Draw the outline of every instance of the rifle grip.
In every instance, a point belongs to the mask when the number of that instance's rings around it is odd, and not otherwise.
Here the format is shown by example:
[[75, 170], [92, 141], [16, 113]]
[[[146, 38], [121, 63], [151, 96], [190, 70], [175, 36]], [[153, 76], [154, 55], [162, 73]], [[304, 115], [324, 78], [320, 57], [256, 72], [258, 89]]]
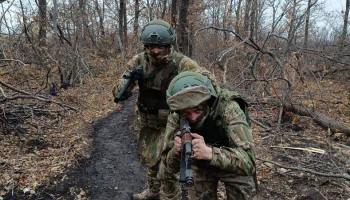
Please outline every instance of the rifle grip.
[[192, 137], [190, 133], [185, 133], [184, 135], [183, 133], [182, 140], [183, 145], [184, 143], [190, 141], [188, 142], [192, 142]]

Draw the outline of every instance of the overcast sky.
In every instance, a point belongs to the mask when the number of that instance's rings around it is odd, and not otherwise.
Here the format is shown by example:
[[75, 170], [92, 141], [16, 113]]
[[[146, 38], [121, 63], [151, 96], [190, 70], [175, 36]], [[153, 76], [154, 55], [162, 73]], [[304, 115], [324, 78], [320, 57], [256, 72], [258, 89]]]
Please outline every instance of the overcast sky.
[[[347, 0], [321, 0], [317, 1], [320, 2], [324, 1], [326, 6], [326, 10], [329, 11], [336, 11], [340, 12], [341, 10], [345, 10], [345, 1]], [[3, 5], [5, 9], [5, 11], [8, 6], [9, 6], [11, 1], [6, 1], [2, 3], [2, 7]], [[29, 0], [24, 0], [24, 2], [28, 1]]]
[[[341, 14], [341, 11], [345, 11], [345, 1], [347, 0], [320, 0], [317, 2], [325, 2], [325, 10], [334, 14], [338, 14], [337, 16], [341, 16], [339, 14]], [[18, 7], [14, 5], [16, 4], [16, 3], [11, 7], [10, 11], [12, 12], [7, 12], [6, 15], [7, 20], [8, 20], [15, 16], [14, 10], [15, 11], [16, 11]], [[1, 13], [3, 8], [5, 11], [8, 7], [14, 0], [10, 1], [5, 1], [0, 5], [4, 7], [1, 9], [0, 10], [0, 18], [2, 15]], [[332, 25], [331, 19], [321, 19], [317, 22], [319, 23], [322, 24], [331, 23]], [[23, 0], [23, 2], [27, 2], [32, 0]], [[321, 20], [323, 20], [325, 21], [323, 22], [321, 22]], [[50, 0], [48, 1], [52, 2]]]
[[341, 11], [342, 9], [345, 10], [345, 0], [325, 0], [326, 5], [326, 9], [332, 11], [330, 10], [334, 10]]

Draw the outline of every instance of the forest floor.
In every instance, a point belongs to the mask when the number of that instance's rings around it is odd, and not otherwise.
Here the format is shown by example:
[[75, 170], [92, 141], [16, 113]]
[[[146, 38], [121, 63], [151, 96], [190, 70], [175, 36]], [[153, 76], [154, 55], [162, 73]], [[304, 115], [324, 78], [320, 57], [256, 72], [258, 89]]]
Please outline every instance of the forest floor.
[[[61, 91], [57, 99], [80, 109], [78, 113], [68, 113], [63, 122], [61, 132], [39, 135], [26, 135], [0, 134], [0, 199], [73, 199], [130, 200], [132, 194], [142, 191], [145, 184], [145, 170], [138, 162], [136, 152], [136, 135], [138, 128], [135, 122], [136, 116], [134, 110], [135, 93], [133, 98], [121, 104], [115, 105], [111, 97], [111, 91], [115, 76], [87, 81], [80, 89]], [[349, 137], [342, 133], [332, 132], [319, 126], [309, 117], [302, 117], [287, 112], [282, 125], [281, 131], [267, 131], [257, 124], [253, 122], [252, 126], [256, 145], [259, 192], [258, 199], [267, 200], [350, 200], [350, 182], [344, 178], [350, 177], [350, 142]], [[350, 121], [350, 89], [348, 84], [325, 79], [313, 90], [322, 90], [324, 104], [318, 106], [320, 112], [349, 125]], [[276, 109], [265, 110], [253, 105], [250, 109], [251, 118], [271, 127], [275, 127], [278, 114]], [[225, 199], [225, 190], [221, 187], [218, 191], [219, 200]]]

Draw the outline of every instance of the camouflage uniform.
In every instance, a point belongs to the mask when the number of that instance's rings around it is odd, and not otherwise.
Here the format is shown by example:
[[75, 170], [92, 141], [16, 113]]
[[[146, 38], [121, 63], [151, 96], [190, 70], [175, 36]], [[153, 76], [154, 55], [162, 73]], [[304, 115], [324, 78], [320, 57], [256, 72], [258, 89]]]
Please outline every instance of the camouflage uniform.
[[[203, 126], [200, 130], [192, 130], [192, 132], [203, 136], [206, 145], [212, 147], [213, 152], [211, 161], [197, 160], [193, 160], [192, 167], [194, 174], [195, 185], [189, 189], [188, 194], [190, 200], [199, 199], [208, 200], [217, 199], [217, 186], [219, 180], [225, 183], [226, 191], [228, 200], [244, 200], [253, 198], [257, 189], [254, 144], [253, 142], [252, 131], [246, 120], [246, 116], [237, 102], [233, 100], [234, 96], [231, 91], [224, 89], [219, 93], [218, 98], [208, 115]], [[180, 155], [173, 147], [173, 141], [175, 134], [179, 128], [180, 119], [178, 114], [175, 112], [169, 116], [165, 134], [165, 150], [162, 157], [166, 164], [167, 168], [171, 173], [175, 173], [179, 171]], [[168, 194], [169, 199], [173, 196], [177, 196], [177, 189], [173, 192]]]
[[[133, 57], [126, 65], [127, 70], [126, 74], [132, 67], [142, 65], [144, 70], [144, 74], [143, 79], [138, 81], [139, 87], [139, 94], [137, 103], [138, 107], [138, 112], [141, 124], [138, 140], [137, 149], [139, 159], [142, 164], [147, 167], [147, 178], [149, 190], [154, 194], [159, 193], [161, 184], [157, 176], [159, 170], [160, 160], [160, 155], [162, 151], [162, 146], [164, 135], [164, 131], [166, 126], [167, 118], [169, 111], [166, 101], [166, 90], [172, 78], [182, 71], [200, 71], [208, 76], [213, 80], [213, 76], [207, 71], [203, 69], [193, 60], [175, 51], [171, 48], [169, 48], [169, 53], [159, 60], [167, 60], [167, 64], [155, 66], [151, 66], [150, 59], [147, 50]], [[121, 78], [113, 89], [113, 95], [116, 96], [126, 82], [128, 80]], [[129, 87], [126, 93], [128, 97], [131, 95], [131, 90], [136, 86], [136, 82]], [[174, 186], [164, 186], [167, 188], [177, 188]], [[170, 182], [170, 184], [175, 184], [174, 182]]]

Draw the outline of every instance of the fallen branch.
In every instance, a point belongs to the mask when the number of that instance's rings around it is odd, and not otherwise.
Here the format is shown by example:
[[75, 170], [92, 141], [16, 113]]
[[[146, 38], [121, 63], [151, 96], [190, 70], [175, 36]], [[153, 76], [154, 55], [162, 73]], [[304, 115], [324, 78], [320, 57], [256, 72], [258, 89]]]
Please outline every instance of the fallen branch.
[[336, 145], [344, 148], [347, 150], [350, 150], [350, 147], [346, 145], [338, 143], [336, 143]]
[[[58, 129], [61, 127], [61, 123], [62, 117], [64, 112], [70, 110], [78, 111], [77, 109], [71, 106], [67, 105], [62, 102], [52, 100], [48, 97], [38, 94], [34, 94], [15, 87], [0, 80], [0, 113], [1, 111], [0, 119], [0, 131], [6, 132], [8, 133], [12, 132], [25, 133], [36, 130], [37, 133], [45, 132], [50, 129]], [[53, 103], [61, 107], [60, 108], [52, 107]]]
[[[319, 112], [310, 110], [305, 107], [306, 106], [288, 103], [285, 103], [283, 109], [284, 107], [284, 111], [291, 112], [292, 112], [301, 116], [305, 116], [312, 117], [315, 122], [319, 125], [324, 128], [329, 129], [333, 132], [343, 133], [348, 135], [349, 137], [350, 135], [350, 128], [344, 123], [331, 118]], [[249, 100], [249, 104], [257, 104], [259, 103], [273, 105], [278, 107], [280, 105], [280, 101], [271, 98], [267, 98], [259, 100], [253, 100], [252, 98], [248, 98]]]
[[251, 121], [265, 129], [266, 132], [271, 132], [271, 128], [266, 125], [265, 125], [262, 123], [256, 120], [252, 119], [250, 119]]
[[350, 179], [350, 175], [346, 173], [340, 174], [329, 174], [318, 172], [308, 169], [303, 168], [293, 167], [284, 166], [276, 162], [268, 160], [257, 158], [257, 160], [258, 160], [269, 163], [273, 164], [281, 168], [290, 169], [294, 170], [307, 172], [313, 174], [315, 174], [321, 176], [328, 177], [339, 178], [343, 178], [349, 181]]
[[309, 110], [302, 106], [298, 105], [289, 104], [285, 104], [285, 111], [289, 111], [297, 114], [303, 116], [308, 116], [312, 117], [315, 122], [321, 126], [325, 128], [330, 128], [333, 132], [337, 132], [344, 133], [350, 136], [350, 130], [347, 126], [347, 125], [343, 123], [329, 117], [323, 114], [316, 111], [313, 111]]
[[0, 85], [2, 85], [16, 92], [24, 94], [25, 95], [18, 95], [12, 96], [10, 97], [5, 94], [1, 88], [1, 91], [2, 93], [5, 98], [0, 100], [0, 103], [3, 103], [9, 100], [24, 99], [36, 99], [36, 100], [45, 102], [49, 103], [53, 103], [58, 105], [64, 108], [68, 108], [77, 112], [78, 110], [75, 108], [68, 105], [64, 104], [63, 103], [51, 100], [46, 97], [42, 96], [36, 96], [30, 93], [16, 88], [0, 80]]
[[278, 148], [289, 149], [298, 150], [307, 151], [312, 153], [316, 153], [323, 154], [325, 153], [325, 150], [315, 148], [311, 147], [304, 148], [296, 147], [291, 147], [271, 146], [271, 148]]

